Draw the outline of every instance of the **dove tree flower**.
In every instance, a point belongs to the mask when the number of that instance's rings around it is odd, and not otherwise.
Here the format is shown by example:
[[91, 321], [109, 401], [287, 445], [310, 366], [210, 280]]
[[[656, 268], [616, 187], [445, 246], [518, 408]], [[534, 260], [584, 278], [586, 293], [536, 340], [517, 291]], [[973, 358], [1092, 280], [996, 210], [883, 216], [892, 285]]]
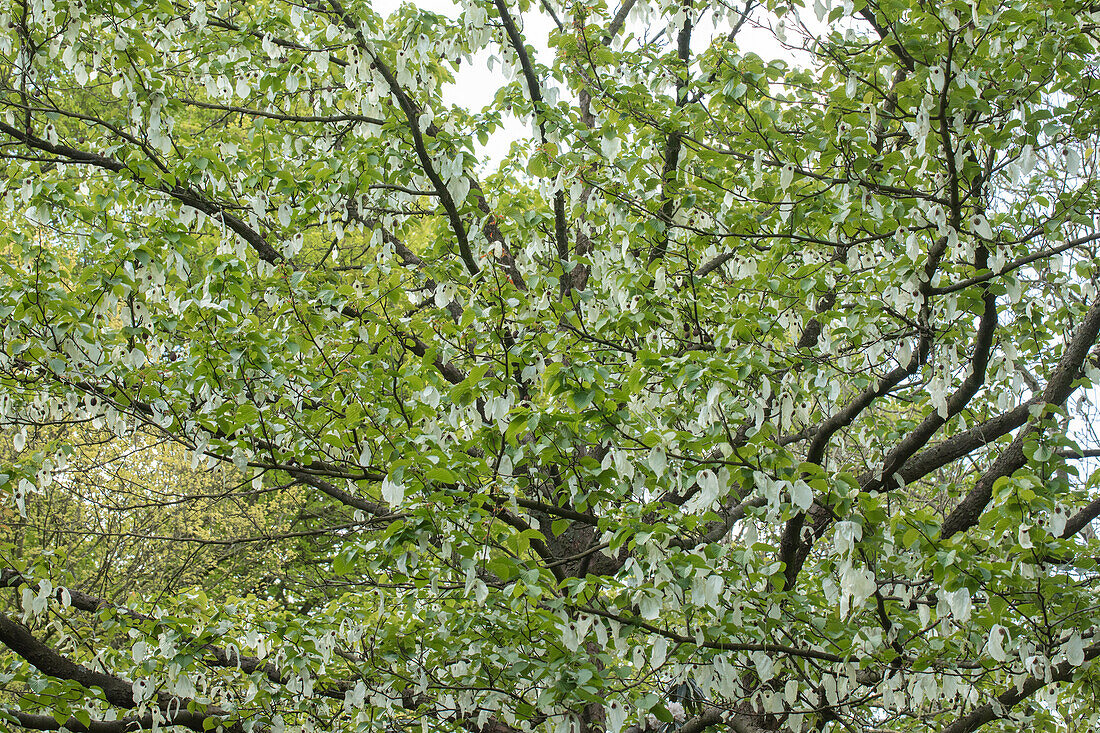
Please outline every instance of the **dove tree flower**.
[[[1098, 14], [1089, 2], [1047, 2], [711, 3], [629, 0], [620, 4], [465, 0], [446, 13], [405, 5], [384, 17], [365, 2], [0, 0], [0, 249], [0, 490], [5, 520], [0, 562], [0, 716], [6, 729], [85, 731], [349, 732], [375, 730], [509, 732], [1052, 730], [1096, 725], [1095, 657], [1100, 654], [1093, 415], [1100, 323], [1096, 130], [1100, 128]], [[196, 515], [194, 531], [160, 535], [151, 519], [123, 532], [110, 522], [114, 492], [135, 512], [179, 501], [253, 518], [245, 509], [276, 496], [301, 506], [272, 524], [217, 535]], [[111, 579], [149, 548], [170, 542], [190, 569], [126, 594]], [[73, 472], [74, 435], [92, 429], [132, 464], [126, 478]], [[192, 472], [220, 468], [227, 485], [168, 494], [153, 443], [187, 453]], [[65, 538], [94, 529], [115, 552], [100, 564], [61, 549]], [[498, 88], [485, 109], [467, 108], [469, 69], [489, 65]], [[484, 147], [512, 116], [529, 127], [497, 164]], [[248, 546], [256, 568], [225, 577], [211, 557]], [[53, 496], [102, 525], [64, 522]]]

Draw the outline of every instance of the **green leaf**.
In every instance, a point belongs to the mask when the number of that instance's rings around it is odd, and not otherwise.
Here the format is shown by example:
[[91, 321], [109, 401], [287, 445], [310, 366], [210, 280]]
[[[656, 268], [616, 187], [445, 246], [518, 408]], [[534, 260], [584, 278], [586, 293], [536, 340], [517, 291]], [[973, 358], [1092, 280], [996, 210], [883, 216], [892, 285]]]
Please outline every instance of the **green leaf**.
[[574, 409], [578, 411], [582, 411], [589, 407], [592, 403], [596, 393], [595, 388], [586, 388], [572, 391], [567, 398], [569, 405]]

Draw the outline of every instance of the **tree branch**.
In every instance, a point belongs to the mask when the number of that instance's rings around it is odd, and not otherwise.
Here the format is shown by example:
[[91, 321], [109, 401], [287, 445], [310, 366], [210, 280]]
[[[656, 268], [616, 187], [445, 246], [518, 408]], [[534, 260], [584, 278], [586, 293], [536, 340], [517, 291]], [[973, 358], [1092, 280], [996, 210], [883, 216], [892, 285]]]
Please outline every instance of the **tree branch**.
[[[542, 144], [546, 143], [546, 132], [544, 102], [540, 83], [535, 73], [534, 67], [523, 38], [504, 0], [493, 0], [509, 40], [520, 61], [522, 71], [539, 131]], [[552, 203], [555, 221], [555, 243], [557, 253], [563, 267], [568, 259], [568, 231], [565, 208], [564, 191], [559, 187], [554, 193]]]
[[[1008, 689], [995, 699], [1002, 710], [1007, 711], [1023, 700], [1050, 684], [1070, 681], [1078, 669], [1066, 660], [1050, 669], [1049, 677], [1032, 677]], [[995, 711], [993, 703], [991, 702], [977, 708], [967, 715], [960, 718], [942, 729], [941, 733], [969, 733], [990, 722], [1005, 717]], [[1100, 655], [1100, 645], [1094, 645], [1083, 650], [1086, 662]]]
[[[664, 226], [663, 232], [659, 235], [658, 242], [651, 253], [647, 265], [665, 257], [669, 239], [669, 227], [676, 206], [670, 190], [675, 179], [682, 147], [683, 133], [677, 128], [668, 133], [663, 157], [660, 216]], [[692, 0], [683, 0], [684, 23], [677, 36], [677, 56], [681, 63], [681, 68], [677, 70], [675, 108], [679, 109], [686, 105], [690, 55], [690, 40], [693, 27], [691, 15], [692, 7]]]
[[201, 197], [197, 192], [180, 186], [150, 185], [137, 173], [121, 162], [109, 157], [59, 144], [53, 144], [0, 121], [0, 131], [24, 145], [62, 158], [71, 163], [87, 165], [127, 176], [131, 181], [149, 189], [159, 191], [221, 222], [229, 229], [246, 241], [262, 259], [271, 264], [282, 262], [285, 258], [261, 235], [236, 216], [229, 213], [223, 208]]
[[[997, 479], [1010, 475], [1027, 463], [1023, 450], [1024, 440], [1037, 430], [1033, 428], [1019, 434], [984, 474], [978, 480], [974, 487], [945, 520], [941, 530], [941, 537], [945, 539], [976, 524], [992, 496], [992, 488]], [[1076, 382], [1082, 367], [1100, 332], [1100, 299], [1097, 299], [1087, 313], [1060, 360], [1042, 396], [1042, 403], [1046, 405], [1062, 405], [1076, 388]]]
[[141, 730], [151, 730], [155, 727], [152, 713], [139, 717], [125, 717], [114, 721], [92, 720], [86, 725], [73, 716], [60, 723], [51, 715], [38, 715], [10, 709], [0, 710], [0, 720], [9, 715], [18, 725], [26, 729], [42, 731], [59, 731], [63, 729], [72, 733], [130, 733]]
[[[107, 702], [117, 707], [131, 709], [137, 706], [132, 683], [110, 674], [96, 671], [75, 663], [59, 654], [35, 638], [27, 627], [14, 621], [4, 614], [0, 614], [0, 642], [37, 669], [47, 675], [75, 682], [88, 689], [101, 688]], [[209, 728], [206, 723], [209, 719], [223, 725], [227, 714], [216, 708], [211, 707], [202, 712], [197, 711], [201, 706], [194, 702], [162, 693], [158, 695], [158, 706], [163, 710], [175, 709], [176, 713], [169, 719], [168, 724], [182, 726], [201, 733], [205, 733]], [[237, 721], [226, 729], [231, 733], [244, 733], [241, 724]]]

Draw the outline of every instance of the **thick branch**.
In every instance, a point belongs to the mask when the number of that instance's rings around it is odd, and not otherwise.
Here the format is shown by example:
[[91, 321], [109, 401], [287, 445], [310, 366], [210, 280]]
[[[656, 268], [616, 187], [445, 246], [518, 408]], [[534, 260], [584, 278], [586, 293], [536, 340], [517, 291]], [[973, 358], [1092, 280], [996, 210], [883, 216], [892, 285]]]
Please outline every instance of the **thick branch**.
[[333, 484], [307, 472], [286, 468], [285, 471], [298, 481], [314, 488], [348, 506], [362, 511], [373, 516], [382, 517], [396, 517], [390, 508], [384, 505], [362, 499], [338, 487]]
[[[504, 0], [493, 0], [497, 9], [509, 40], [519, 59], [537, 123], [542, 143], [546, 144], [546, 131], [544, 101], [539, 80], [536, 75], [533, 63], [528, 52], [522, 36]], [[556, 249], [563, 266], [568, 257], [567, 228], [564, 194], [560, 187], [555, 192], [553, 198], [553, 206], [555, 222], [555, 239]]]
[[910, 72], [915, 71], [915, 61], [896, 37], [892, 39], [890, 29], [885, 26], [876, 18], [874, 11], [878, 5], [869, 5], [858, 12], [874, 29], [881, 39], [887, 44], [887, 48], [901, 61], [904, 67]]
[[[955, 391], [947, 400], [946, 414], [941, 414], [938, 410], [931, 413], [895, 447], [887, 457], [882, 467], [880, 484], [887, 487], [897, 485], [893, 475], [919, 450], [924, 447], [936, 432], [952, 418], [963, 410], [985, 382], [986, 371], [993, 344], [997, 321], [996, 295], [990, 290], [985, 287], [982, 298], [984, 307], [975, 338], [974, 352], [970, 362], [970, 372]], [[987, 249], [980, 247], [975, 263], [975, 270], [985, 269], [988, 256]], [[877, 489], [877, 485], [868, 489]]]
[[60, 724], [52, 715], [39, 715], [9, 709], [0, 711], [0, 717], [9, 716], [24, 729], [44, 731], [59, 731], [63, 728], [71, 733], [131, 733], [134, 731], [151, 730], [155, 727], [152, 713], [139, 717], [125, 717], [114, 721], [92, 720], [87, 725], [72, 717]]
[[[59, 654], [35, 638], [28, 628], [0, 613], [0, 642], [41, 672], [52, 677], [73, 681], [88, 689], [101, 688], [107, 702], [117, 707], [131, 709], [137, 706], [132, 683], [110, 674], [96, 671], [75, 663]], [[172, 709], [177, 711], [168, 722], [172, 725], [179, 725], [201, 733], [210, 730], [205, 721], [212, 720], [223, 723], [226, 715], [215, 709], [209, 709], [205, 712], [191, 711], [192, 702], [162, 694], [157, 699], [162, 710]], [[233, 733], [240, 733], [243, 729], [238, 721], [227, 729]]]
[[[940, 237], [930, 249], [924, 268], [924, 276], [921, 291], [923, 298], [919, 314], [920, 336], [916, 352], [912, 355], [908, 364], [900, 364], [876, 384], [865, 389], [843, 408], [822, 422], [815, 432], [807, 453], [806, 461], [820, 465], [829, 442], [837, 431], [849, 425], [876, 400], [889, 392], [919, 370], [931, 352], [933, 332], [929, 324], [931, 309], [930, 284], [947, 249], [947, 237]], [[810, 544], [803, 543], [801, 536], [806, 514], [801, 512], [787, 522], [780, 543], [780, 561], [784, 563], [785, 583], [788, 588], [793, 586], [809, 552]]]
[[[1032, 677], [1020, 684], [1011, 687], [996, 698], [1000, 708], [1006, 712], [1023, 700], [1050, 684], [1063, 682], [1071, 680], [1078, 668], [1065, 661], [1051, 667], [1049, 677], [1042, 676]], [[969, 733], [986, 724], [1002, 717], [995, 710], [991, 702], [976, 709], [942, 729], [941, 733]], [[1100, 645], [1094, 645], [1084, 651], [1085, 661], [1091, 660], [1100, 654]]]
[[159, 191], [215, 219], [246, 241], [262, 259], [272, 264], [285, 260], [265, 238], [240, 219], [229, 213], [223, 208], [203, 198], [195, 191], [178, 186], [149, 185], [144, 178], [116, 159], [59, 144], [54, 144], [0, 121], [0, 131], [28, 147], [60, 157], [72, 163], [92, 166], [115, 173], [123, 174], [136, 183], [150, 189]]
[[[683, 133], [675, 129], [668, 134], [663, 157], [660, 217], [665, 227], [650, 255], [648, 264], [661, 259], [666, 255], [669, 238], [669, 227], [675, 207], [671, 191], [679, 163], [682, 146]], [[690, 40], [693, 27], [691, 16], [692, 0], [686, 0], [683, 5], [685, 15], [684, 24], [677, 35], [677, 55], [682, 67], [677, 71], [675, 108], [682, 108], [687, 102], [687, 91], [690, 55]]]
[[[997, 479], [1010, 475], [1027, 463], [1023, 450], [1025, 440], [1036, 430], [1030, 429], [1020, 433], [991, 466], [978, 480], [974, 487], [947, 518], [941, 529], [941, 537], [946, 538], [974, 526], [991, 499], [993, 486]], [[1089, 310], [1058, 364], [1042, 396], [1042, 403], [1049, 405], [1062, 405], [1074, 390], [1083, 365], [1100, 332], [1100, 299], [1097, 299]]]
[[[289, 678], [274, 664], [253, 656], [242, 655], [238, 652], [231, 654], [226, 648], [203, 644], [202, 650], [211, 656], [202, 660], [209, 666], [240, 670], [247, 675], [259, 670], [263, 672], [271, 682], [281, 685], [287, 684]], [[116, 613], [140, 621], [154, 621], [153, 617], [122, 607], [117, 606], [105, 598], [97, 597], [76, 589], [56, 587], [53, 596], [60, 602], [66, 592], [69, 596], [70, 605], [77, 610], [93, 613], [105, 608], [113, 608]], [[0, 572], [0, 588], [17, 588], [21, 585], [29, 585], [28, 580], [19, 572], [11, 568], [2, 568]], [[318, 692], [327, 697], [343, 699], [345, 691], [340, 684], [327, 688], [321, 688]]]
[[[466, 228], [458, 211], [458, 207], [449, 190], [436, 169], [427, 148], [420, 128], [419, 111], [400, 85], [391, 69], [375, 54], [368, 49], [377, 70], [383, 76], [406, 118], [416, 154], [424, 171], [438, 195], [458, 244], [460, 256], [470, 275], [477, 275], [480, 271], [471, 249]], [[344, 11], [338, 4], [333, 3], [342, 18]]]
[[[1036, 397], [1006, 412], [989, 419], [963, 432], [953, 436], [915, 455], [897, 472], [906, 484], [911, 483], [986, 445], [1011, 432], [1026, 423], [1032, 407], [1042, 402], [1041, 397]], [[860, 478], [860, 486], [867, 486], [878, 477], [868, 474]]]
[[620, 6], [608, 27], [603, 39], [604, 45], [609, 44], [614, 37], [619, 33], [624, 26], [627, 18], [630, 12], [636, 3], [636, 0], [625, 0]]
[[1068, 519], [1060, 537], [1066, 539], [1076, 534], [1082, 530], [1100, 514], [1100, 499], [1096, 499], [1081, 509]]
[[[111, 604], [105, 600], [75, 589], [68, 589], [71, 605], [79, 610], [93, 613]], [[26, 578], [19, 572], [11, 568], [2, 568], [0, 572], [0, 588], [17, 588], [21, 585], [29, 584]], [[62, 589], [57, 587], [55, 597], [60, 600], [62, 596]]]

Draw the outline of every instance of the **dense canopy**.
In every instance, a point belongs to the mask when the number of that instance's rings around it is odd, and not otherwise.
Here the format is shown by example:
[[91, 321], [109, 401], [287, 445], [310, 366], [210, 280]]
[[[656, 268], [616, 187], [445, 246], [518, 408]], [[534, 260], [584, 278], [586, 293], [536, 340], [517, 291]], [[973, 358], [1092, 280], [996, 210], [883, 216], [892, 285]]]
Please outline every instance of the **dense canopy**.
[[466, 0], [456, 7], [373, 9], [359, 0], [0, 0], [0, 726], [13, 730], [123, 731], [580, 733], [737, 731], [1086, 731], [1100, 726], [1100, 545], [1090, 524], [1100, 510], [1093, 400], [1099, 375], [1100, 7], [1083, 0], [813, 0], [561, 2]]

